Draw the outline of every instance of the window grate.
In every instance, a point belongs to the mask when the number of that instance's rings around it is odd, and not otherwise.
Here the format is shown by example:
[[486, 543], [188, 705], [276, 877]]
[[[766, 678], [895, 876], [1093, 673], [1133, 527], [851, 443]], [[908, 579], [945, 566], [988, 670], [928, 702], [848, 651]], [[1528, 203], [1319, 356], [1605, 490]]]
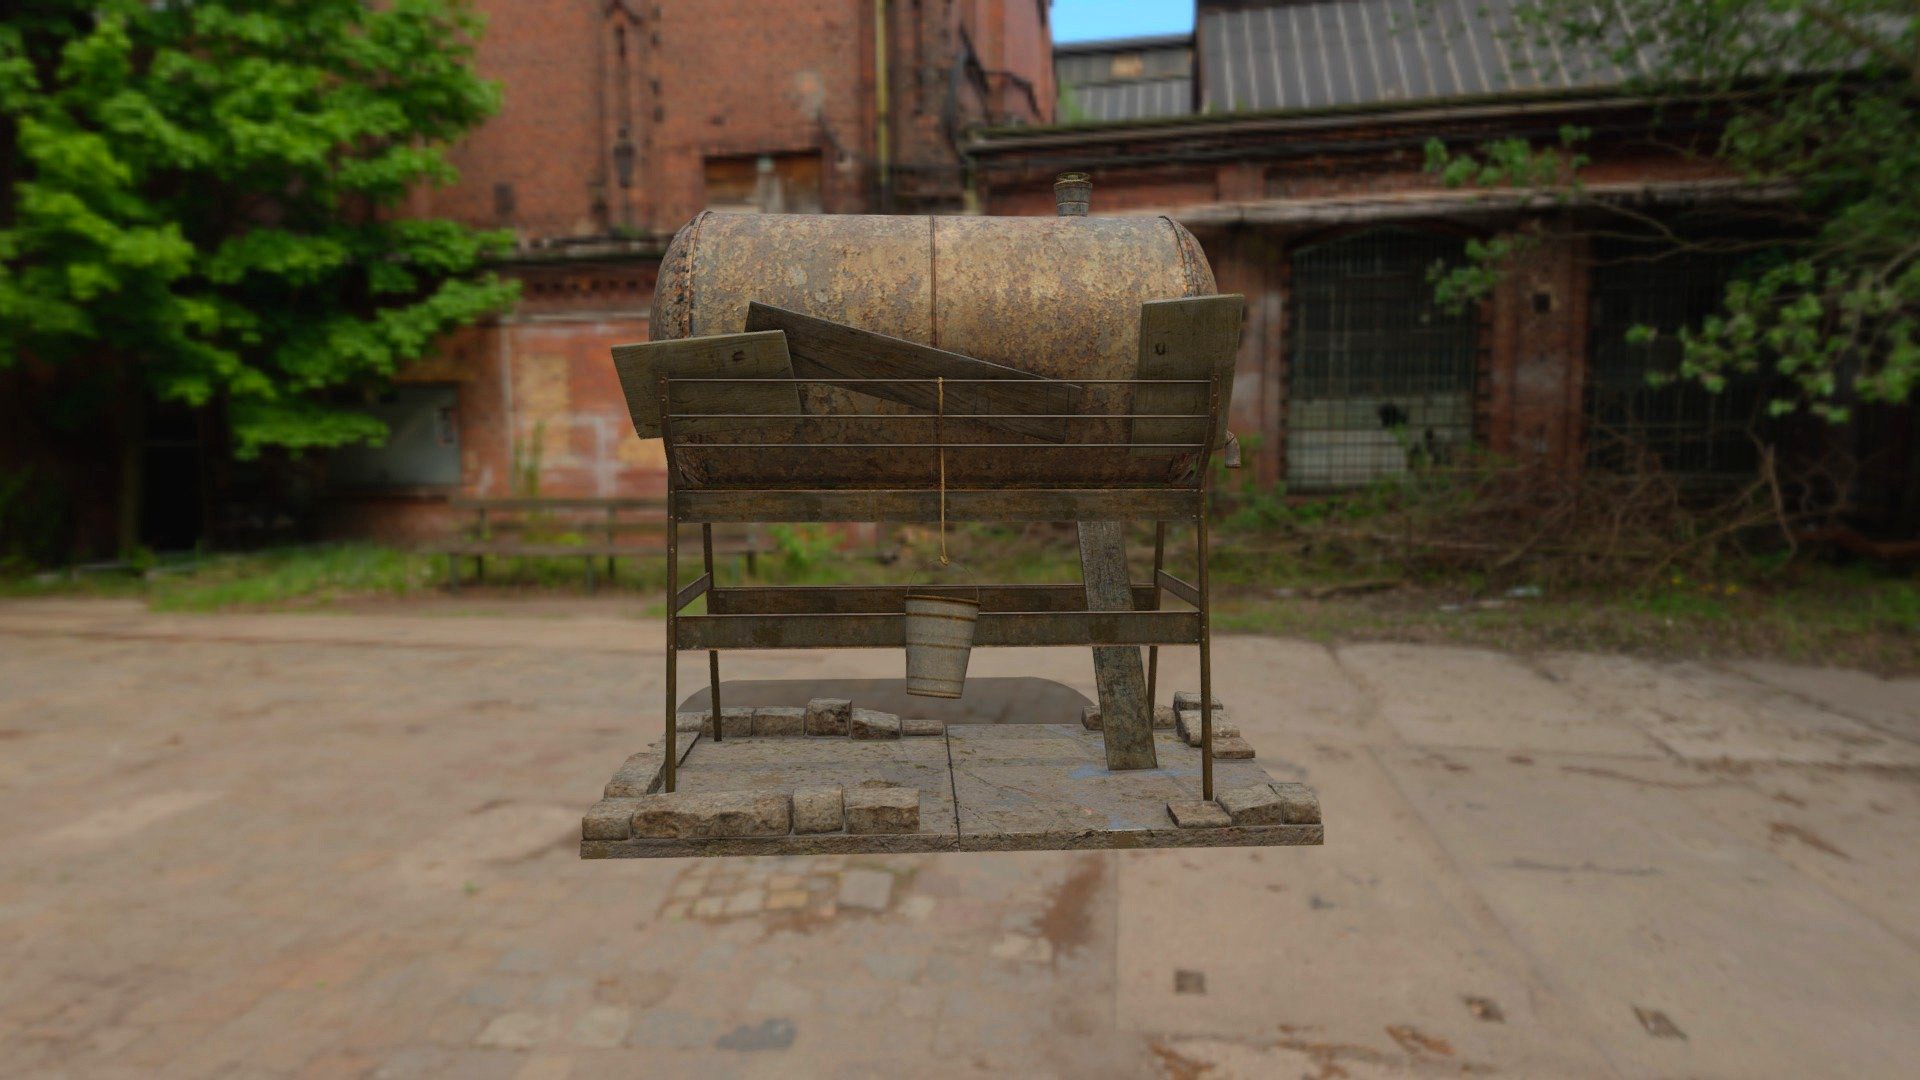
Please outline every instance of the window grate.
[[1303, 249], [1293, 254], [1287, 437], [1287, 481], [1293, 491], [1322, 491], [1358, 487], [1383, 478], [1407, 474], [1415, 465], [1449, 461], [1471, 442], [1477, 332], [1471, 312], [1448, 313], [1435, 303], [1428, 273], [1436, 261], [1457, 262], [1463, 254], [1459, 240], [1399, 230], [1378, 230]]

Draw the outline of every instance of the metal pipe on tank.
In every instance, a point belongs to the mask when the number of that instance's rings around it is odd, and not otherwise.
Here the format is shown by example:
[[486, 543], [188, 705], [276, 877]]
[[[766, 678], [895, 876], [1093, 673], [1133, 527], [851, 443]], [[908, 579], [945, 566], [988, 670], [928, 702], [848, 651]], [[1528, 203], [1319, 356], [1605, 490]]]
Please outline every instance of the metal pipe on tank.
[[1090, 207], [1091, 182], [1088, 174], [1081, 172], [1067, 172], [1059, 175], [1054, 185], [1057, 216], [1088, 216]]

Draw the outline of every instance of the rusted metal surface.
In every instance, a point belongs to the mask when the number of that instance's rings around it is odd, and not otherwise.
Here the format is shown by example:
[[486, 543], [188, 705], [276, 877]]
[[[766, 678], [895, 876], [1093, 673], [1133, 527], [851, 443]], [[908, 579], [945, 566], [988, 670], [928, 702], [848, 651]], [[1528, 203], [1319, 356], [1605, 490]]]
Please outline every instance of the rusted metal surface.
[[[753, 300], [1057, 379], [1132, 378], [1136, 370], [1141, 303], [1210, 294], [1214, 278], [1190, 233], [1166, 217], [1012, 218], [728, 214], [707, 212], [694, 219], [673, 241], [659, 276], [653, 330], [658, 339], [741, 332]], [[700, 449], [700, 443], [727, 441], [693, 436], [680, 447], [688, 488], [916, 483], [925, 481], [934, 456], [854, 449], [801, 456]], [[1179, 466], [1167, 460], [1035, 446], [1032, 451], [955, 449], [948, 454], [949, 482], [1020, 483], [1072, 475], [1096, 481], [1165, 481]], [[803, 411], [814, 414], [793, 437], [811, 442], [885, 441], [893, 436], [867, 416], [909, 414], [909, 407], [814, 384], [801, 389]], [[1125, 415], [1132, 408], [1130, 388], [1088, 387], [1080, 412]], [[1075, 420], [1072, 442], [1125, 442], [1130, 437], [1124, 419]], [[955, 443], [1006, 441], [1005, 434], [956, 420], [947, 435]]]

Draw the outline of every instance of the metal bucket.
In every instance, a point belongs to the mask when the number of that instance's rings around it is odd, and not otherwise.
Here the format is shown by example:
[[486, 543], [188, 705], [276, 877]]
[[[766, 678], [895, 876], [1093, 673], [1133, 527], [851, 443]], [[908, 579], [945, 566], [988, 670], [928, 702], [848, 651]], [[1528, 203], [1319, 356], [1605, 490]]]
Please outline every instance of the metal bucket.
[[940, 595], [909, 595], [905, 599], [906, 693], [915, 696], [954, 699], [962, 697], [976, 620], [980, 606], [979, 601]]

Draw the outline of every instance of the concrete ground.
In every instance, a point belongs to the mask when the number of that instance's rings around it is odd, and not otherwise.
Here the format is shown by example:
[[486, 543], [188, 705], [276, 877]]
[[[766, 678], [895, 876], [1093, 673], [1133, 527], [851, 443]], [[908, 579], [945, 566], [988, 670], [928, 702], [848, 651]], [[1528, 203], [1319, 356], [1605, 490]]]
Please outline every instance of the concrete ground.
[[[0, 606], [0, 1067], [5, 1076], [1157, 1076], [1911, 1076], [1920, 1040], [1920, 682], [1762, 664], [1670, 665], [1591, 655], [1514, 656], [1476, 650], [1228, 638], [1218, 642], [1218, 692], [1276, 776], [1314, 784], [1327, 812], [1325, 848], [584, 863], [575, 858], [578, 817], [625, 754], [652, 738], [660, 704], [660, 626], [597, 608], [565, 618], [405, 614], [161, 616], [118, 602], [16, 602]], [[746, 654], [726, 664], [730, 679], [896, 675], [898, 654]], [[976, 675], [1040, 674], [1091, 690], [1084, 650], [976, 653]], [[1194, 685], [1191, 654], [1169, 657], [1171, 690]], [[703, 657], [687, 657], [683, 686], [705, 676]]]

